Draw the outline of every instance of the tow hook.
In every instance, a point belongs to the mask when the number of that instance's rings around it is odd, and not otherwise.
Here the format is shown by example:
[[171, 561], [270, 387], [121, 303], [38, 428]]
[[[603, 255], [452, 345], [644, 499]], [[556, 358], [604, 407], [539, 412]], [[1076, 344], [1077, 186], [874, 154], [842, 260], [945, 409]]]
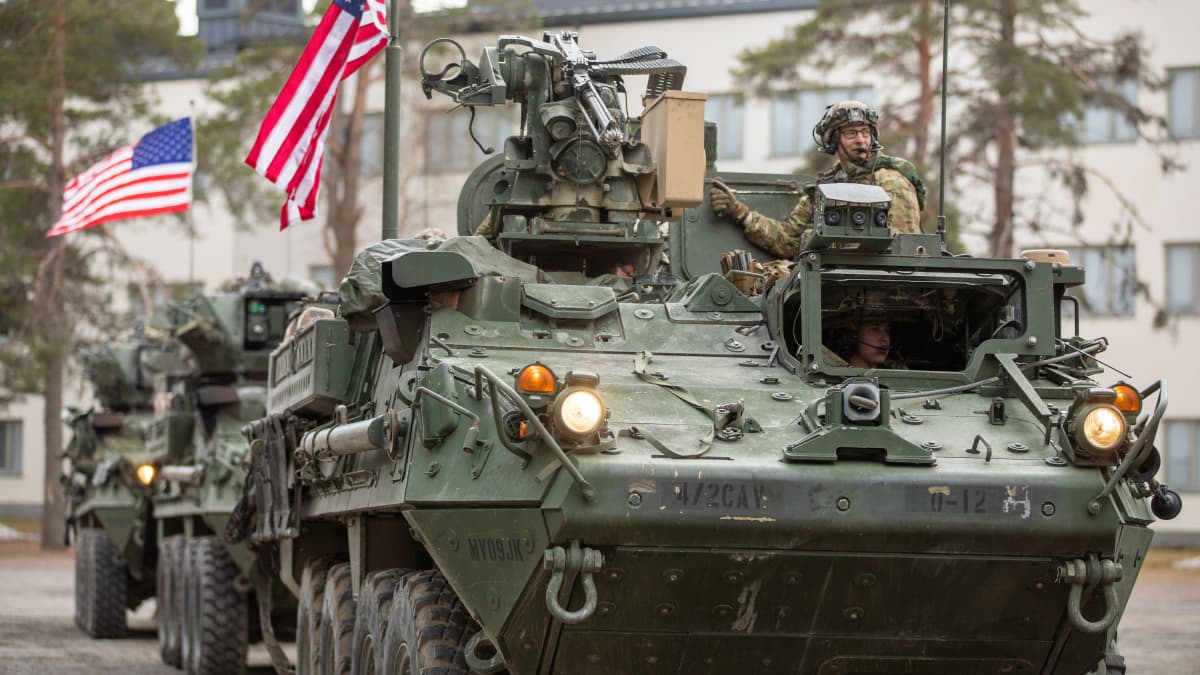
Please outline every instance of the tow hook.
[[[1073, 625], [1082, 632], [1097, 633], [1105, 631], [1115, 623], [1118, 615], [1118, 599], [1114, 584], [1122, 578], [1122, 565], [1109, 559], [1100, 559], [1094, 554], [1089, 554], [1087, 560], [1079, 559], [1068, 560], [1059, 566], [1057, 582], [1071, 584], [1068, 600], [1068, 615]], [[1090, 621], [1083, 616], [1081, 609], [1082, 593], [1085, 587], [1093, 587], [1097, 584], [1101, 585], [1104, 596], [1105, 614], [1098, 621]]]
[[[546, 591], [546, 605], [551, 614], [561, 622], [569, 624], [579, 623], [589, 618], [597, 609], [598, 599], [594, 576], [603, 566], [603, 557], [601, 553], [585, 546], [582, 550], [577, 540], [572, 540], [566, 550], [559, 546], [547, 549], [544, 554], [544, 569], [552, 573]], [[559, 604], [558, 596], [566, 575], [581, 574], [585, 597], [583, 606], [577, 610], [570, 611]]]

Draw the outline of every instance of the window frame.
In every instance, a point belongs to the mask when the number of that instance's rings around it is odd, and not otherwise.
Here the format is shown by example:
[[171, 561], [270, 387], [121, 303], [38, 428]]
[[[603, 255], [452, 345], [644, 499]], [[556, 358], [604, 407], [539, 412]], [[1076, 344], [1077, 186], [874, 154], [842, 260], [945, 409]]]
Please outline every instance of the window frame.
[[[1180, 492], [1200, 492], [1200, 419], [1190, 418], [1164, 420], [1163, 432], [1161, 436], [1160, 445], [1163, 454], [1160, 475], [1164, 483]], [[1190, 446], [1187, 450], [1188, 475], [1185, 480], [1180, 480], [1172, 474], [1172, 456], [1173, 450], [1168, 442], [1171, 428], [1175, 425], [1185, 425], [1189, 438]]]
[[[17, 419], [5, 419], [0, 421], [0, 476], [10, 477], [23, 475], [23, 462], [24, 430], [23, 420]], [[15, 430], [16, 444], [11, 442], [14, 435], [12, 430]]]
[[[1136, 316], [1137, 310], [1138, 283], [1137, 268], [1137, 249], [1134, 243], [1118, 245], [1083, 245], [1065, 248], [1069, 254], [1072, 265], [1084, 268], [1085, 284], [1081, 287], [1071, 289], [1068, 294], [1076, 298], [1083, 316], [1099, 318], [1131, 318]], [[1092, 251], [1120, 251], [1128, 249], [1131, 265], [1128, 270], [1131, 286], [1127, 309], [1114, 310], [1118, 303], [1111, 280], [1115, 278], [1113, 270], [1117, 268], [1115, 259], [1105, 266], [1105, 276], [1101, 277], [1104, 283], [1104, 306], [1099, 308], [1092, 306], [1087, 296], [1088, 291], [1096, 288], [1095, 283], [1086, 280], [1096, 278], [1096, 270], [1087, 267], [1085, 252]], [[1073, 302], [1064, 307], [1064, 316], [1073, 316]]]
[[[1112, 145], [1137, 143], [1139, 136], [1136, 124], [1115, 108], [1094, 103], [1085, 102], [1082, 116], [1079, 119], [1079, 139], [1082, 144], [1089, 146]], [[1114, 85], [1111, 81], [1104, 82], [1124, 95], [1132, 104], [1137, 105], [1139, 90], [1137, 79], [1128, 78]], [[1088, 134], [1088, 115], [1101, 115], [1105, 116], [1104, 121], [1108, 129], [1103, 138], [1090, 138]], [[1128, 137], [1120, 136], [1125, 124], [1128, 129]]]
[[[803, 157], [812, 147], [806, 143], [811, 140], [811, 130], [820, 119], [826, 106], [846, 100], [861, 100], [869, 106], [875, 106], [875, 89], [873, 85], [861, 83], [839, 87], [826, 87], [804, 88], [777, 91], [772, 93], [769, 100], [770, 106], [768, 157], [773, 158]], [[781, 127], [777, 112], [778, 106], [788, 99], [795, 112], [790, 124], [794, 126], [795, 140], [794, 147], [781, 148], [777, 138], [777, 130]], [[803, 118], [805, 107], [803, 98], [806, 94], [820, 97], [821, 101], [816, 105], [821, 111], [809, 126]]]
[[[1200, 315], [1200, 242], [1166, 242], [1164, 246], [1164, 297], [1168, 314], [1179, 316], [1193, 316]], [[1171, 253], [1173, 249], [1189, 249], [1191, 253], [1190, 259], [1191, 271], [1190, 305], [1185, 308], [1176, 308], [1171, 305], [1172, 274]]]
[[384, 112], [367, 112], [364, 116], [362, 133], [359, 140], [359, 164], [358, 169], [361, 176], [368, 179], [382, 176], [384, 168]]
[[[746, 99], [745, 95], [735, 92], [728, 93], [713, 93], [708, 95], [706, 102], [706, 120], [709, 113], [708, 104], [719, 101], [723, 104], [720, 111], [722, 120], [713, 120], [717, 125], [717, 160], [728, 160], [733, 161], [745, 159], [745, 119]], [[727, 119], [726, 114], [731, 110], [738, 110], [736, 134], [736, 154], [725, 154], [725, 144], [722, 140], [730, 138], [734, 135], [725, 133]]]
[[[468, 173], [487, 157], [494, 156], [481, 153], [468, 133], [470, 122], [470, 111], [455, 109], [428, 109], [426, 113], [426, 131], [423, 143], [423, 167], [426, 174], [440, 175]], [[506, 107], [477, 106], [475, 122], [476, 136], [485, 147], [492, 146], [497, 153], [503, 153], [504, 139], [518, 133], [518, 122], [512, 110]], [[431, 161], [432, 157], [457, 159], [452, 155], [454, 147], [466, 147], [461, 167], [457, 161], [436, 165]], [[435, 121], [438, 117], [444, 120], [445, 127], [434, 129]], [[502, 133], [498, 138], [490, 137]], [[431, 147], [438, 150], [431, 153]]]
[[[1167, 120], [1168, 132], [1173, 140], [1188, 141], [1200, 140], [1200, 65], [1175, 67], [1167, 69], [1168, 76], [1167, 93], [1168, 100], [1167, 105]], [[1184, 72], [1191, 73], [1194, 79], [1191, 106], [1191, 132], [1187, 135], [1177, 135], [1175, 127], [1175, 118], [1172, 112], [1175, 106], [1175, 79], [1177, 74]]]

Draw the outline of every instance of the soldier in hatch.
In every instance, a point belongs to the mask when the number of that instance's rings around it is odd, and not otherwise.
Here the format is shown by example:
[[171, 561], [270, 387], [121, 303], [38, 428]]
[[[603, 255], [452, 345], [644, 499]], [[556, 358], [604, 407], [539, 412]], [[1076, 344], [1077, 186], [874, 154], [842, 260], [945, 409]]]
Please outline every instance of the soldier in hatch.
[[885, 316], [872, 313], [855, 317], [849, 317], [831, 321], [827, 337], [828, 343], [832, 346], [823, 346], [822, 351], [824, 359], [827, 363], [836, 367], [906, 369], [904, 362], [893, 355], [893, 346], [891, 321]]
[[[876, 111], [860, 101], [851, 100], [828, 106], [822, 118], [813, 129], [813, 137], [821, 152], [836, 156], [838, 161], [832, 168], [818, 177], [817, 183], [845, 182], [880, 185], [891, 197], [890, 228], [893, 233], [920, 233], [920, 212], [925, 202], [925, 189], [913, 165], [906, 160], [882, 154], [878, 138]], [[725, 216], [744, 227], [747, 238], [755, 244], [781, 258], [792, 259], [805, 245], [811, 233], [812, 209], [812, 193], [805, 193], [785, 221], [778, 221], [751, 210], [721, 183], [714, 182], [709, 193], [711, 206], [716, 214]]]

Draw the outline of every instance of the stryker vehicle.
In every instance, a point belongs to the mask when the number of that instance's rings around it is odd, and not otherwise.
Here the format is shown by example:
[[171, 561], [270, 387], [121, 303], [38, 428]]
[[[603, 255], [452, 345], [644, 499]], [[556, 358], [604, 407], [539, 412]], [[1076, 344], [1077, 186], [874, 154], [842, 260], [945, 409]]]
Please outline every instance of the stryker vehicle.
[[[298, 329], [272, 353], [266, 417], [247, 426], [254, 484], [243, 504], [254, 510], [253, 544], [297, 597], [298, 672], [607, 675], [733, 673], [1101, 674], [1125, 672], [1115, 639], [1119, 619], [1150, 544], [1152, 520], [1178, 514], [1179, 497], [1157, 481], [1154, 439], [1167, 402], [1162, 382], [1138, 385], [1113, 377], [1095, 358], [1107, 341], [1081, 337], [1068, 290], [1083, 283], [1083, 272], [1053, 251], [1005, 260], [953, 256], [938, 235], [889, 235], [887, 194], [874, 185], [809, 185], [793, 176], [717, 173], [711, 164], [716, 136], [702, 127], [702, 97], [680, 92], [683, 68], [652, 47], [601, 61], [564, 32], [535, 39], [505, 36], [475, 64], [465, 58], [433, 73], [422, 53], [423, 86], [465, 106], [521, 104], [521, 132], [470, 175], [459, 200], [458, 236], [444, 241], [384, 240], [361, 253], [329, 310]], [[784, 277], [768, 278], [755, 270], [770, 259], [704, 204], [705, 184], [718, 178], [758, 211], [783, 217], [806, 188], [815, 200], [814, 237]], [[857, 369], [847, 363], [862, 321], [890, 322], [887, 366]], [[649, 74], [647, 110], [638, 122], [621, 114], [622, 75]]]
[[298, 309], [305, 293], [275, 287], [257, 262], [248, 277], [214, 294], [201, 295], [173, 308], [173, 337], [189, 352], [192, 368], [185, 374], [160, 384], [162, 405], [148, 435], [147, 448], [161, 458], [153, 485], [153, 523], [159, 563], [157, 567], [158, 633], [161, 658], [168, 664], [182, 667], [191, 675], [226, 675], [245, 671], [248, 645], [258, 634], [260, 603], [267, 613], [266, 629], [272, 632], [271, 607], [288, 627], [295, 608], [288, 593], [280, 591], [272, 603], [270, 586], [255, 585], [254, 556], [244, 545], [227, 545], [222, 538], [227, 527], [245, 527], [232, 512], [244, 488], [248, 453], [239, 433], [244, 422], [261, 417], [265, 410], [265, 383], [268, 353], [283, 339], [290, 313]]
[[182, 356], [168, 341], [150, 338], [139, 326], [129, 338], [105, 344], [80, 355], [85, 376], [93, 388], [98, 406], [83, 410], [69, 409], [67, 415], [72, 434], [65, 452], [63, 477], [66, 501], [67, 531], [75, 535], [75, 623], [93, 638], [114, 638], [126, 635], [126, 609], [135, 609], [146, 599], [154, 596], [156, 552], [149, 489], [159, 458], [144, 446], [146, 429], [153, 417], [154, 379], [180, 367]]

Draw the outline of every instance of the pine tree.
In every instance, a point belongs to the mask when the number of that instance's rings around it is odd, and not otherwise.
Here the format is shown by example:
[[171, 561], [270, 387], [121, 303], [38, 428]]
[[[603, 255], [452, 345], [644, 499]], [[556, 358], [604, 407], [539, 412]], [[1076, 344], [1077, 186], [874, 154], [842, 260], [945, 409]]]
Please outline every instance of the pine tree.
[[5, 395], [42, 394], [45, 404], [45, 495], [42, 546], [50, 549], [64, 545], [64, 505], [59, 479], [63, 438], [62, 413], [65, 367], [80, 338], [79, 328], [103, 297], [100, 279], [94, 277], [88, 261], [96, 239], [105, 240], [103, 231], [45, 240], [44, 233], [61, 215], [63, 186], [68, 178], [130, 140], [127, 123], [145, 116], [148, 103], [140, 74], [166, 61], [187, 65], [198, 55], [197, 43], [180, 38], [173, 4], [157, 0], [7, 0], [0, 4], [0, 97], [6, 103], [0, 110], [0, 207], [8, 217], [3, 219], [3, 283], [9, 292], [0, 305], [3, 328], [9, 332], [0, 353]]
[[[1149, 89], [1163, 86], [1163, 77], [1149, 68], [1142, 39], [1134, 32], [1103, 38], [1086, 35], [1077, 27], [1087, 15], [1074, 0], [955, 0], [950, 9], [950, 125], [947, 164], [952, 184], [965, 190], [982, 184], [991, 192], [991, 224], [987, 236], [990, 255], [1011, 255], [1017, 226], [1034, 224], [1031, 216], [1019, 213], [1021, 202], [1013, 189], [1024, 159], [1032, 158], [1074, 196], [1076, 226], [1091, 173], [1074, 152], [1080, 147], [1080, 123], [1087, 106], [1103, 106], [1117, 111], [1159, 150], [1165, 172], [1177, 168], [1165, 150], [1165, 124], [1124, 94], [1122, 83], [1132, 81]], [[830, 66], [857, 67], [874, 72], [889, 86], [881, 113], [885, 126], [882, 135], [906, 137], [908, 156], [925, 174], [936, 155], [929, 146], [939, 129], [936, 108], [940, 87], [942, 4], [931, 0], [894, 0], [885, 4], [860, 0], [821, 0], [813, 18], [790, 31], [787, 36], [741, 54], [741, 73], [762, 90], [780, 83], [816, 84]], [[938, 206], [932, 198], [924, 216], [929, 219]]]

